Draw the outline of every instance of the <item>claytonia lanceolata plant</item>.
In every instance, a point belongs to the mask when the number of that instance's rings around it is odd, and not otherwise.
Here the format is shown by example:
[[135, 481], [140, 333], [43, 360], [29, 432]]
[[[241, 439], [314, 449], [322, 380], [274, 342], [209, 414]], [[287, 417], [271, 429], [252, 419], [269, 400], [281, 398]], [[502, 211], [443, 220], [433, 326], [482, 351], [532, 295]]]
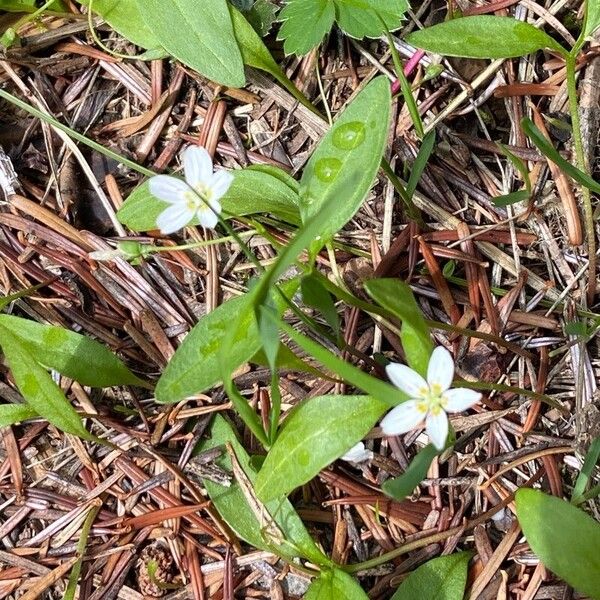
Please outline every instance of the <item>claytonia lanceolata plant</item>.
[[454, 363], [451, 355], [445, 348], [438, 346], [433, 352], [429, 361], [426, 380], [417, 372], [405, 365], [394, 363], [387, 365], [386, 372], [392, 383], [402, 391], [409, 395], [411, 399], [393, 408], [381, 421], [381, 427], [385, 435], [399, 435], [407, 432], [425, 421], [427, 433], [431, 442], [440, 452], [445, 447], [449, 426], [447, 413], [463, 412], [481, 400], [481, 394], [473, 390], [464, 388], [450, 389], [454, 374]]
[[221, 170], [214, 173], [212, 160], [205, 148], [190, 145], [183, 153], [183, 162], [185, 182], [178, 178], [166, 175], [159, 175], [152, 177], [149, 181], [149, 189], [152, 194], [170, 205], [157, 217], [157, 225], [164, 235], [172, 233], [184, 227], [196, 217], [201, 225], [206, 228], [212, 228], [216, 226], [221, 209], [219, 201], [228, 190], [233, 180], [233, 175], [227, 171]]

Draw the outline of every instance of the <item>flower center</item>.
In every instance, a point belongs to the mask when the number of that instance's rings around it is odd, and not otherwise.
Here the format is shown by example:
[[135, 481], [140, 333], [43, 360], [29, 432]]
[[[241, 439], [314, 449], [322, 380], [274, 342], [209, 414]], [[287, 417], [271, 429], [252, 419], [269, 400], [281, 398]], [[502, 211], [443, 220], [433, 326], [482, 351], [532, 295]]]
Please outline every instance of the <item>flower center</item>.
[[442, 388], [439, 384], [434, 384], [426, 388], [420, 389], [420, 398], [417, 407], [420, 412], [429, 413], [436, 415], [443, 411], [447, 403], [447, 401], [443, 395]]
[[210, 209], [208, 205], [212, 191], [207, 187], [202, 184], [198, 184], [194, 189], [184, 193], [187, 209], [199, 212]]

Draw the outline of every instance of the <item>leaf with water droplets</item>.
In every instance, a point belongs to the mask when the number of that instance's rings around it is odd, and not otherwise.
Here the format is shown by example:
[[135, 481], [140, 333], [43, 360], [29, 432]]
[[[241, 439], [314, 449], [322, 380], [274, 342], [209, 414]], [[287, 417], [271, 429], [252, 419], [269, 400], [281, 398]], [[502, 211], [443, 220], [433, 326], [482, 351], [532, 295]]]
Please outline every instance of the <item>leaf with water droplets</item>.
[[376, 176], [386, 144], [390, 118], [391, 95], [389, 82], [383, 77], [378, 77], [363, 89], [343, 112], [319, 144], [305, 168], [301, 181], [301, 211], [303, 223], [315, 216], [328, 201], [336, 200], [338, 208], [319, 231], [321, 245], [342, 228], [358, 211]]
[[265, 501], [273, 500], [285, 495], [315, 477], [319, 471], [344, 454], [367, 434], [380, 416], [389, 408], [387, 404], [368, 396], [337, 396], [332, 395], [312, 398], [301, 403], [286, 417], [275, 443], [270, 449], [256, 480], [256, 490], [258, 497]]

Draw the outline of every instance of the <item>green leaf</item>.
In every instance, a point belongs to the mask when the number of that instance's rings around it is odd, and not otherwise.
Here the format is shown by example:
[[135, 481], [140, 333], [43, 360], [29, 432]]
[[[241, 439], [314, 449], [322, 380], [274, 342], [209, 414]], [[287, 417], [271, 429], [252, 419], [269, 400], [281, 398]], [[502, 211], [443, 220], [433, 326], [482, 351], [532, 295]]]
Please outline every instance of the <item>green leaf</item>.
[[527, 191], [531, 192], [531, 183], [530, 179], [529, 172], [525, 163], [521, 158], [512, 153], [508, 147], [502, 144], [498, 144], [499, 147], [515, 168], [520, 174], [526, 187]]
[[547, 495], [537, 490], [522, 488], [516, 492], [516, 505], [517, 517], [527, 540], [531, 548], [546, 567], [582, 594], [587, 595], [596, 600], [600, 599], [600, 525], [584, 512], [562, 499]]
[[323, 570], [320, 575], [312, 582], [307, 591], [304, 600], [369, 600], [366, 594], [354, 578], [340, 569]]
[[30, 320], [3, 314], [0, 318], [0, 325], [18, 337], [21, 345], [42, 364], [86, 386], [99, 387], [107, 387], [119, 385], [140, 385], [147, 387], [146, 383], [137, 377], [110, 351], [97, 341], [64, 328], [37, 323]]
[[[160, 49], [161, 45], [157, 38], [143, 20], [141, 11], [136, 0], [93, 0], [92, 5], [92, 11], [100, 16], [115, 30], [124, 37], [140, 47], [151, 50]], [[85, 6], [89, 6], [91, 0], [80, 0], [80, 3]]]
[[549, 141], [529, 118], [524, 118], [521, 122], [522, 129], [540, 151], [544, 155], [558, 166], [561, 170], [583, 186], [597, 193], [600, 193], [600, 184], [588, 175], [564, 159]]
[[433, 348], [429, 328], [411, 290], [409, 285], [397, 279], [384, 278], [368, 280], [364, 285], [366, 291], [378, 304], [396, 316], [402, 323], [400, 336], [409, 366], [425, 377], [429, 361]]
[[[255, 547], [267, 551], [272, 551], [271, 542], [262, 534], [263, 524], [257, 518], [248, 503], [239, 485], [234, 481], [229, 488], [205, 479], [204, 484], [216, 508], [223, 519], [239, 537]], [[318, 549], [290, 502], [285, 499], [267, 503], [265, 507], [284, 533], [289, 544], [285, 544], [279, 547], [280, 551], [286, 555], [303, 556], [317, 564], [323, 565], [330, 564], [330, 560]], [[251, 482], [255, 481], [256, 473], [252, 466], [250, 457], [243, 448], [229, 422], [218, 414], [213, 421], [210, 439], [200, 445], [198, 450], [203, 451], [230, 443], [243, 470]], [[216, 462], [220, 467], [231, 471], [231, 461], [226, 452]]]
[[518, 202], [526, 201], [530, 199], [530, 192], [526, 190], [521, 190], [511, 193], [502, 195], [492, 198], [494, 205], [498, 207], [503, 207], [514, 204]]
[[584, 36], [587, 38], [591, 37], [600, 26], [600, 1], [596, 0], [586, 0], [586, 15], [584, 32]]
[[468, 572], [468, 563], [471, 556], [471, 552], [461, 552], [440, 557], [431, 560], [422, 565], [410, 574], [393, 595], [391, 600], [413, 600], [417, 598], [424, 600], [462, 600], [464, 595]]
[[374, 38], [384, 34], [386, 30], [392, 31], [398, 29], [401, 25], [403, 17], [409, 7], [407, 0], [334, 0], [336, 7], [336, 20], [341, 29], [350, 36], [356, 38], [370, 37]]
[[337, 210], [322, 223], [315, 235], [321, 237], [315, 243], [320, 247], [349, 221], [359, 209], [377, 174], [386, 144], [390, 120], [391, 94], [389, 82], [383, 77], [378, 77], [365, 87], [342, 113], [331, 129], [324, 137], [306, 165], [301, 181], [301, 214], [304, 223], [321, 211], [322, 207], [330, 202], [336, 202]]
[[[299, 223], [299, 196], [283, 179], [265, 171], [254, 169], [240, 169], [232, 172], [234, 179], [228, 191], [220, 201], [224, 212], [237, 216], [261, 213], [269, 213], [287, 222], [294, 224]], [[158, 199], [150, 193], [148, 181], [145, 181], [132, 192], [117, 213], [118, 220], [133, 231], [146, 231], [156, 229], [156, 220], [159, 214], [169, 206], [166, 202]], [[199, 222], [195, 219], [190, 224], [196, 226]]]
[[38, 415], [37, 411], [27, 404], [4, 404], [0, 406], [0, 427], [8, 426], [29, 419], [37, 417]]
[[277, 81], [301, 103], [316, 113], [316, 110], [310, 102], [286, 75], [276, 62], [257, 33], [243, 15], [232, 6], [230, 5], [230, 11], [235, 34], [244, 63], [249, 66], [262, 70], [270, 74]]
[[519, 57], [547, 48], [566, 55], [567, 51], [550, 36], [527, 23], [508, 17], [482, 15], [458, 18], [409, 34], [405, 41], [414, 46], [440, 55], [471, 58], [492, 59]]
[[259, 36], [263, 37], [267, 35], [271, 29], [277, 17], [277, 13], [280, 8], [270, 0], [256, 0], [250, 11], [246, 15], [248, 21]]
[[424, 448], [415, 456], [405, 472], [401, 475], [391, 480], [385, 481], [382, 486], [382, 492], [398, 501], [402, 501], [409, 496], [427, 475], [428, 469], [438, 452], [431, 443]]
[[312, 276], [308, 275], [301, 280], [301, 289], [303, 301], [306, 305], [319, 311], [323, 316], [328, 324], [337, 336], [340, 332], [340, 322], [336, 307], [331, 295], [321, 283], [320, 281]]
[[202, 6], [200, 11], [196, 0], [135, 0], [145, 23], [162, 46], [173, 56], [205, 77], [223, 85], [231, 87], [244, 87], [245, 77], [242, 56], [235, 37], [233, 27], [226, 0], [202, 0]]
[[571, 502], [574, 504], [579, 504], [584, 501], [584, 493], [594, 469], [600, 458], [600, 437], [597, 437], [591, 444], [585, 458], [584, 463], [575, 483], [572, 494]]
[[424, 137], [418, 153], [414, 161], [406, 188], [406, 192], [408, 197], [412, 198], [426, 166], [433, 151], [436, 139], [435, 130], [433, 130]]
[[84, 427], [79, 416], [57, 384], [52, 379], [46, 370], [40, 366], [25, 344], [5, 326], [0, 325], [0, 345], [18, 388], [29, 406], [42, 417], [61, 430], [84, 439], [90, 439], [90, 435]]
[[368, 396], [321, 396], [305, 400], [292, 410], [285, 420], [275, 442], [268, 452], [266, 459], [256, 479], [256, 493], [262, 500], [269, 501], [286, 495], [294, 489], [314, 478], [321, 470], [345, 453], [365, 436], [389, 406]]
[[335, 20], [335, 5], [329, 0], [289, 0], [280, 13], [280, 19], [283, 23], [278, 34], [278, 40], [284, 40], [284, 50], [286, 54], [305, 54], [318, 45], [331, 29]]

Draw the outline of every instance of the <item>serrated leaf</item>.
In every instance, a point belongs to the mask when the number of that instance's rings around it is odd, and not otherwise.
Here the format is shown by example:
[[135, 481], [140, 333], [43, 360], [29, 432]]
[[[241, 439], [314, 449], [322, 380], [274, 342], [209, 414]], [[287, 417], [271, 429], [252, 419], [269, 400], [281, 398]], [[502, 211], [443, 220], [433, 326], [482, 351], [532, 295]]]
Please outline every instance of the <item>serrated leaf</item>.
[[[385, 34], [385, 29], [392, 32], [401, 26], [403, 17], [409, 7], [407, 0], [334, 0], [336, 7], [336, 20], [341, 29], [347, 34], [354, 38], [375, 37]], [[382, 25], [382, 20], [386, 27]]]
[[[220, 515], [238, 536], [256, 548], [271, 551], [270, 543], [261, 533], [263, 526], [258, 520], [248, 503], [239, 485], [234, 482], [228, 488], [205, 479], [204, 483], [209, 495]], [[280, 547], [281, 551], [287, 555], [303, 556], [318, 564], [330, 564], [329, 560], [316, 546], [298, 515], [288, 499], [266, 503], [265, 507], [284, 533], [289, 543]], [[239, 442], [235, 433], [228, 421], [218, 414], [213, 421], [210, 439], [200, 445], [199, 452], [230, 443], [243, 470], [250, 481], [254, 483], [256, 472], [251, 463], [251, 459]], [[231, 460], [225, 453], [216, 462], [220, 467], [231, 471]], [[299, 552], [293, 552], [294, 545]]]
[[382, 491], [390, 497], [398, 501], [402, 501], [409, 496], [427, 475], [428, 469], [438, 452], [432, 444], [429, 444], [418, 453], [413, 459], [403, 474], [393, 479], [387, 480], [382, 484]]
[[368, 600], [368, 597], [357, 581], [348, 574], [339, 569], [333, 569], [329, 570], [324, 570], [310, 585], [304, 597], [304, 600]]
[[[299, 223], [299, 196], [283, 179], [275, 177], [270, 173], [256, 169], [240, 169], [232, 172], [234, 179], [227, 193], [221, 199], [224, 218], [228, 215], [242, 216], [249, 214], [269, 213], [284, 221], [294, 224]], [[134, 231], [145, 231], [157, 229], [156, 219], [169, 205], [151, 194], [147, 180], [136, 188], [129, 196], [116, 215], [119, 221]], [[198, 221], [195, 217], [189, 225], [197, 225]]]
[[37, 323], [30, 320], [3, 314], [0, 318], [0, 324], [19, 338], [21, 344], [42, 364], [84, 385], [94, 387], [107, 387], [119, 385], [148, 385], [129, 370], [118, 357], [97, 341], [64, 328]]
[[429, 328], [418, 305], [409, 285], [398, 279], [383, 278], [366, 281], [364, 285], [366, 291], [378, 304], [396, 316], [402, 323], [400, 336], [409, 366], [425, 377], [433, 348]]
[[247, 19], [259, 36], [263, 37], [267, 35], [271, 29], [277, 17], [277, 13], [280, 8], [270, 0], [256, 0], [250, 11], [246, 15]]
[[0, 427], [12, 425], [23, 421], [29, 419], [37, 417], [38, 415], [37, 411], [27, 404], [4, 404], [0, 406]]
[[256, 494], [266, 502], [286, 495], [294, 489], [314, 478], [319, 471], [344, 454], [365, 436], [383, 413], [388, 409], [388, 405], [368, 396], [321, 396], [306, 400], [293, 409], [291, 413], [285, 420], [275, 442], [269, 451], [256, 480]]
[[331, 0], [289, 0], [280, 13], [280, 19], [283, 23], [278, 34], [278, 39], [284, 40], [284, 51], [288, 54], [305, 54], [318, 45], [331, 29], [335, 20], [335, 6]]
[[430, 560], [413, 571], [409, 575], [394, 594], [391, 600], [414, 600], [418, 598], [424, 600], [462, 600], [464, 595], [468, 571], [468, 563], [471, 556], [471, 552], [461, 552]]
[[[92, 7], [93, 12], [97, 14], [101, 17], [116, 31], [124, 37], [138, 46], [150, 50], [161, 49], [161, 44], [157, 38], [145, 23], [136, 0], [93, 0]], [[89, 6], [90, 0], [79, 0], [85, 6]]]
[[301, 181], [301, 214], [304, 223], [321, 211], [322, 207], [332, 201], [337, 203], [338, 209], [323, 222], [315, 236], [320, 235], [315, 245], [320, 247], [346, 224], [357, 212], [374, 182], [386, 144], [390, 120], [391, 94], [389, 82], [383, 77], [378, 77], [366, 86], [340, 115], [329, 132], [324, 137], [306, 165]]
[[522, 488], [516, 492], [516, 510], [519, 523], [530, 546], [545, 566], [582, 594], [587, 595], [596, 600], [600, 599], [600, 555], [598, 551], [600, 547], [600, 524], [581, 510], [559, 498], [547, 495], [537, 490]]
[[170, 54], [208, 79], [229, 87], [243, 87], [246, 82], [242, 57], [235, 35], [226, 0], [202, 0], [201, 11], [196, 0], [135, 0], [145, 23], [159, 42]]
[[486, 59], [493, 59], [519, 57], [547, 48], [557, 51], [564, 55], [567, 51], [550, 36], [529, 24], [510, 17], [501, 17], [486, 15], [479, 15], [455, 19], [411, 33], [406, 37], [406, 41], [415, 47], [446, 56]]
[[79, 416], [57, 384], [53, 381], [48, 373], [36, 360], [24, 343], [7, 328], [0, 324], [0, 345], [18, 388], [28, 404], [35, 412], [61, 430], [84, 439], [90, 439], [90, 435], [83, 425]]

